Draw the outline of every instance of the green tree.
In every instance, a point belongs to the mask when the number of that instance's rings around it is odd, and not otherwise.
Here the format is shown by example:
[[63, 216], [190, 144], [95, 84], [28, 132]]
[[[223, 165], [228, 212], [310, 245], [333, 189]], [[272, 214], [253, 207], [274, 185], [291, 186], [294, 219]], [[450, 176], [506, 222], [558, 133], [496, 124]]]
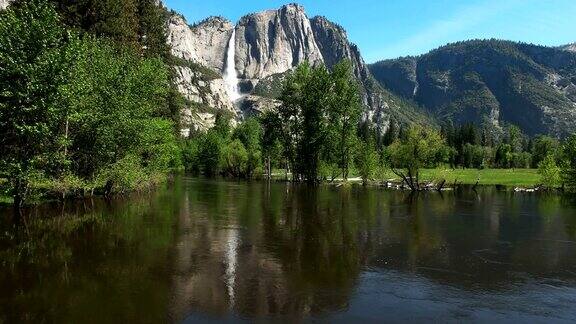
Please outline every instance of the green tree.
[[520, 152], [516, 153], [512, 153], [512, 167], [515, 168], [529, 168], [531, 165], [532, 157], [530, 153], [526, 152]]
[[200, 139], [198, 136], [197, 138], [189, 139], [183, 142], [181, 150], [182, 154], [182, 162], [184, 166], [186, 172], [195, 174], [199, 174], [201, 170], [200, 151]]
[[512, 165], [512, 146], [508, 144], [500, 143], [497, 148], [496, 150], [495, 159], [496, 166], [502, 168], [510, 168]]
[[135, 49], [138, 45], [139, 37], [138, 5], [137, 0], [99, 0], [91, 2], [92, 16], [92, 22], [89, 31], [94, 33], [99, 36], [107, 37], [116, 41], [124, 45], [133, 46]]
[[280, 166], [282, 162], [282, 154], [283, 150], [282, 143], [282, 122], [279, 115], [275, 112], [271, 111], [266, 111], [261, 117], [261, 122], [263, 130], [262, 143], [262, 149], [265, 161], [265, 165], [266, 173], [269, 179], [271, 178], [272, 170], [273, 166]]
[[361, 105], [358, 85], [354, 78], [351, 62], [345, 60], [335, 65], [330, 76], [333, 84], [330, 93], [330, 100], [328, 110], [328, 141], [335, 141], [335, 157], [341, 169], [343, 179], [347, 180], [351, 163], [353, 158], [353, 151], [356, 144], [357, 144], [356, 133], [357, 126], [359, 122], [361, 113]]
[[139, 17], [138, 28], [139, 42], [146, 57], [160, 57], [164, 59], [168, 59], [170, 54], [170, 49], [167, 40], [167, 15], [165, 11], [162, 7], [157, 5], [158, 0], [137, 0], [138, 19]]
[[282, 122], [284, 155], [293, 171], [293, 179], [301, 179], [310, 182], [318, 181], [320, 169], [334, 169], [335, 166], [341, 169], [343, 176], [347, 178], [351, 162], [354, 156], [352, 152], [356, 137], [356, 129], [359, 122], [360, 112], [360, 103], [358, 86], [352, 77], [351, 66], [349, 62], [342, 62], [334, 67], [333, 71], [329, 72], [324, 66], [311, 67], [308, 63], [301, 64], [288, 76], [280, 99], [283, 103], [279, 109], [279, 113]]
[[200, 166], [202, 172], [207, 176], [216, 176], [220, 171], [220, 167], [222, 164], [222, 159], [223, 153], [225, 146], [225, 142], [220, 135], [215, 129], [211, 129], [204, 135], [201, 141], [199, 152]]
[[70, 44], [73, 37], [60, 23], [58, 15], [51, 5], [42, 0], [18, 1], [0, 15], [0, 175], [10, 181], [10, 189], [15, 205], [19, 207], [24, 204], [29, 190], [30, 175], [35, 172], [56, 172], [64, 162], [64, 142], [66, 119], [66, 111], [61, 104], [60, 88], [70, 76], [69, 63], [74, 48]]
[[231, 133], [230, 118], [221, 112], [218, 112], [215, 117], [215, 124], [213, 128], [214, 132], [223, 139], [227, 139], [229, 138]]
[[251, 118], [240, 124], [234, 131], [232, 139], [239, 139], [247, 151], [248, 158], [245, 175], [244, 176], [248, 178], [252, 177], [257, 169], [261, 168], [262, 160], [261, 144], [262, 140], [262, 127], [257, 119]]
[[576, 192], [576, 135], [572, 135], [569, 139], [566, 140], [563, 147], [562, 162], [561, 166], [562, 170], [562, 179], [566, 190], [570, 192]]
[[505, 140], [506, 144], [510, 145], [513, 153], [518, 153], [523, 151], [524, 150], [525, 142], [525, 137], [521, 130], [518, 126], [514, 125], [510, 125], [507, 130], [508, 131]]
[[438, 164], [446, 161], [448, 151], [444, 140], [438, 131], [418, 126], [412, 126], [407, 130], [405, 138], [398, 140], [388, 147], [389, 154], [393, 168], [392, 171], [398, 176], [414, 191], [420, 190], [419, 175], [420, 169], [424, 167], [436, 167]]
[[392, 144], [398, 137], [398, 127], [396, 121], [392, 120], [391, 119], [390, 124], [385, 133], [382, 139], [382, 145], [384, 146], [388, 146]]
[[537, 166], [550, 154], [554, 155], [560, 146], [559, 141], [549, 136], [538, 136], [533, 140], [531, 149], [533, 166]]
[[127, 154], [141, 155], [147, 159], [143, 162], [149, 165], [155, 154], [146, 151], [145, 145], [140, 141], [144, 135], [148, 136], [156, 130], [161, 128], [163, 137], [154, 139], [156, 143], [174, 142], [173, 136], [167, 137], [166, 124], [158, 115], [158, 110], [164, 105], [168, 86], [168, 69], [160, 59], [141, 59], [135, 51], [130, 49], [120, 49], [106, 40], [96, 40], [88, 36], [82, 42], [80, 54], [75, 58], [76, 63], [68, 83], [63, 89], [68, 106], [73, 113], [70, 119], [70, 149], [74, 157], [74, 169], [80, 175], [87, 178], [93, 177], [101, 170], [121, 159]]
[[245, 147], [241, 141], [237, 139], [235, 139], [225, 147], [223, 152], [222, 167], [223, 172], [230, 176], [238, 178], [243, 177], [247, 177], [249, 170], [249, 155]]
[[357, 166], [359, 173], [365, 186], [376, 174], [378, 168], [379, 158], [378, 154], [375, 149], [375, 145], [370, 142], [362, 142], [359, 146], [357, 161]]
[[318, 180], [321, 152], [324, 147], [326, 135], [326, 109], [330, 100], [329, 94], [331, 86], [329, 73], [325, 67], [312, 67], [306, 62], [297, 67], [295, 71], [288, 76], [281, 97], [283, 105], [278, 109], [283, 123], [285, 156], [290, 163], [293, 174], [293, 179], [303, 179], [313, 183]]
[[559, 166], [557, 165], [555, 156], [549, 153], [538, 165], [538, 171], [541, 177], [542, 184], [549, 188], [554, 188], [559, 186], [561, 182], [561, 171]]

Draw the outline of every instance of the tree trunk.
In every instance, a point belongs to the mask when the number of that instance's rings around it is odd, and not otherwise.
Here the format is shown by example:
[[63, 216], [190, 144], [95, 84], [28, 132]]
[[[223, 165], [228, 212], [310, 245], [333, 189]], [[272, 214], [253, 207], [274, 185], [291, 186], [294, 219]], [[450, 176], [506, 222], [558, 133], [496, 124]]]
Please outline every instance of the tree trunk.
[[14, 185], [13, 199], [14, 201], [14, 207], [18, 209], [23, 208], [27, 197], [28, 189], [28, 184], [27, 180], [26, 180], [21, 177], [19, 177], [15, 180]]
[[271, 159], [269, 155], [267, 158], [267, 166], [268, 180], [271, 180], [272, 176], [271, 171]]
[[64, 154], [64, 158], [68, 157], [67, 156], [68, 150], [68, 145], [69, 127], [69, 117], [66, 117], [65, 130], [65, 137]]

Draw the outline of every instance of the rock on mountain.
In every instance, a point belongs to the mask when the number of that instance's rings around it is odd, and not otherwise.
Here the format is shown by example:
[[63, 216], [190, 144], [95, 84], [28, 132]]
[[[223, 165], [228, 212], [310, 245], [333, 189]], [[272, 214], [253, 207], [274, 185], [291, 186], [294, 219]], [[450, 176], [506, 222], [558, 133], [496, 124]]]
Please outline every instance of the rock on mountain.
[[314, 37], [311, 25], [302, 7], [298, 5], [288, 5], [276, 10], [270, 10], [245, 16], [240, 20], [236, 28], [236, 68], [241, 78], [246, 79], [261, 79], [275, 74], [282, 73], [305, 61], [316, 63], [322, 62], [323, 58]]
[[576, 43], [572, 43], [574, 44], [570, 44], [562, 47], [562, 49], [573, 52], [576, 52]]
[[180, 14], [172, 13], [168, 20], [168, 42], [171, 46], [171, 51], [174, 58], [175, 80], [178, 90], [185, 97], [187, 109], [183, 112], [182, 121], [184, 128], [181, 133], [186, 137], [193, 130], [210, 128], [214, 123], [217, 112], [226, 113], [236, 119], [238, 114], [233, 102], [229, 98], [226, 86], [222, 76], [226, 53], [227, 44], [231, 36], [234, 27], [230, 22], [218, 17], [211, 17], [193, 26], [189, 26], [185, 19]]
[[3, 10], [7, 8], [11, 2], [15, 1], [13, 0], [0, 0], [0, 10]]
[[[235, 105], [222, 95], [225, 91], [220, 77], [209, 81], [219, 94], [214, 96], [207, 95], [213, 99], [211, 103], [198, 96], [199, 85], [187, 77], [195, 71], [186, 71], [179, 80], [183, 89], [188, 89], [186, 97], [197, 105], [208, 106], [217, 109], [213, 112], [223, 109], [239, 119], [260, 111], [267, 107], [276, 107], [278, 94], [285, 74], [304, 61], [314, 64], [325, 64], [329, 68], [344, 59], [350, 60], [354, 68], [354, 73], [361, 87], [365, 109], [365, 117], [375, 122], [384, 132], [391, 118], [403, 122], [416, 120], [420, 121], [427, 120], [412, 105], [382, 88], [372, 76], [357, 47], [350, 43], [343, 28], [322, 17], [308, 18], [303, 7], [296, 4], [289, 4], [279, 9], [250, 14], [241, 18], [236, 26], [222, 18], [212, 17], [192, 26], [188, 26], [185, 20], [178, 14], [173, 14], [169, 21], [169, 42], [172, 47], [172, 54], [186, 62], [191, 62], [221, 75], [224, 71], [230, 37], [235, 28], [235, 63], [242, 92], [247, 95], [244, 101]], [[195, 115], [191, 111], [187, 115]]]
[[529, 135], [550, 134], [560, 137], [576, 132], [576, 53], [560, 49], [496, 40], [476, 40], [447, 45], [419, 57], [409, 57], [379, 62], [370, 66], [371, 72], [382, 85], [402, 97], [414, 100], [441, 120], [451, 120], [458, 124], [471, 123], [490, 125], [498, 128], [508, 123], [518, 125]]
[[223, 72], [227, 46], [234, 27], [230, 22], [220, 17], [211, 17], [193, 26], [189, 26], [183, 17], [177, 14], [173, 14], [169, 20], [169, 28], [168, 41], [172, 47], [172, 51], [174, 55], [183, 59], [200, 63], [221, 73]]

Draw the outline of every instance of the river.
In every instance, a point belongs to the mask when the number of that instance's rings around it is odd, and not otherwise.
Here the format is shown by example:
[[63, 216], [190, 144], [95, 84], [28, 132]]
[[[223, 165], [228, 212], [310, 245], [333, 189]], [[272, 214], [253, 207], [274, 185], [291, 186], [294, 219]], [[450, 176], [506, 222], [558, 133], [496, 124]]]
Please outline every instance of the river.
[[410, 322], [576, 322], [576, 208], [574, 202], [559, 195], [516, 193], [490, 188], [418, 195], [375, 188], [322, 186], [317, 188], [283, 183], [241, 182], [179, 178], [171, 185], [158, 191], [106, 202], [98, 199], [62, 204], [46, 204], [24, 212], [26, 216], [18, 226], [11, 219], [11, 209], [0, 210], [0, 323], [45, 322], [71, 323], [260, 322], [401, 323]]

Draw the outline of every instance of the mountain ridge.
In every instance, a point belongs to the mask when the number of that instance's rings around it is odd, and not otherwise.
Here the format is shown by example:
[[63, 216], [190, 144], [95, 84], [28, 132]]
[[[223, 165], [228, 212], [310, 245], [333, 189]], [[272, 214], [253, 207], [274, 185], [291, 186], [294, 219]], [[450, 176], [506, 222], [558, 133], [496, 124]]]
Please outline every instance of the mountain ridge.
[[382, 61], [369, 65], [371, 72], [382, 85], [405, 98], [415, 100], [418, 104], [441, 120], [451, 120], [457, 124], [468, 123], [482, 123], [492, 125], [497, 129], [506, 124], [516, 124], [528, 135], [549, 134], [562, 138], [576, 131], [576, 53], [556, 48], [493, 39], [464, 41], [445, 45], [420, 56], [408, 57]]
[[[288, 4], [274, 10], [267, 10], [243, 16], [235, 25], [226, 19], [219, 17], [210, 17], [190, 26], [181, 15], [174, 13], [169, 19], [168, 38], [174, 56], [200, 64], [223, 74], [228, 43], [232, 34], [232, 30], [236, 30], [235, 49], [236, 55], [235, 60], [236, 70], [240, 79], [240, 87], [249, 99], [236, 106], [225, 96], [225, 92], [218, 80], [212, 80], [213, 94], [201, 95], [198, 85], [189, 77], [195, 74], [183, 67], [176, 67], [180, 70], [186, 70], [178, 80], [183, 93], [193, 103], [199, 105], [209, 105], [207, 98], [214, 99], [211, 103], [231, 114], [237, 121], [263, 110], [270, 109], [280, 104], [274, 99], [279, 91], [271, 86], [278, 85], [284, 75], [305, 61], [315, 64], [325, 64], [329, 69], [345, 58], [352, 63], [354, 74], [360, 85], [365, 118], [375, 123], [380, 131], [384, 133], [392, 119], [399, 123], [416, 122], [426, 122], [433, 123], [412, 104], [399, 98], [380, 86], [372, 76], [357, 46], [350, 42], [344, 28], [322, 16], [308, 17], [303, 6], [296, 4]], [[214, 118], [208, 118], [206, 125], [199, 125], [205, 129]], [[190, 108], [187, 113], [189, 116], [195, 114]], [[190, 120], [193, 125], [198, 121]]]

